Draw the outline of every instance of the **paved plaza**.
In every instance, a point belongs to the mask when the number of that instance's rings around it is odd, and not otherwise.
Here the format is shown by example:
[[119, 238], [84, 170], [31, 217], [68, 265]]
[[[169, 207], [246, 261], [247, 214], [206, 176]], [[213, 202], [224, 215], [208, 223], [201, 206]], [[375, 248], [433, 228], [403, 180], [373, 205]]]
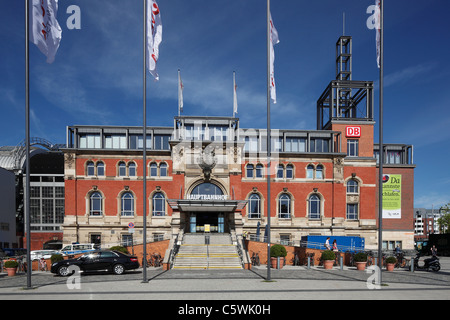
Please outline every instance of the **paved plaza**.
[[358, 271], [352, 267], [345, 267], [342, 271], [338, 266], [331, 270], [325, 270], [321, 267], [313, 267], [309, 269], [303, 266], [286, 266], [281, 270], [271, 270], [271, 281], [266, 281], [267, 273], [266, 266], [255, 267], [251, 270], [173, 270], [165, 271], [160, 268], [149, 268], [147, 272], [148, 283], [143, 283], [142, 269], [119, 276], [108, 274], [87, 274], [80, 277], [64, 278], [45, 272], [32, 272], [32, 289], [27, 289], [27, 277], [22, 273], [15, 277], [7, 277], [4, 273], [0, 275], [0, 300], [49, 300], [54, 299], [83, 300], [87, 299], [102, 300], [116, 299], [125, 300], [283, 300], [348, 300], [352, 299], [365, 300], [450, 300], [450, 258], [441, 258], [442, 270], [437, 273], [422, 271], [411, 272], [403, 269], [382, 273], [383, 284], [379, 289], [375, 288], [370, 289], [374, 273], [366, 271]]

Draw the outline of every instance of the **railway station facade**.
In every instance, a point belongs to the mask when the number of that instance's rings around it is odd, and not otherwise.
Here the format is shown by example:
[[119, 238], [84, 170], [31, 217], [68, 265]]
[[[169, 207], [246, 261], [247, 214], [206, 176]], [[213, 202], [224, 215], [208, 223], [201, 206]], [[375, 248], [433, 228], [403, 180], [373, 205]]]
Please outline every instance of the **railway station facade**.
[[[365, 238], [366, 249], [376, 249], [378, 244], [378, 160], [384, 160], [384, 174], [401, 176], [400, 215], [383, 219], [383, 238], [386, 248], [398, 244], [405, 249], [413, 249], [414, 181], [413, 146], [404, 144], [385, 144], [381, 153], [374, 140], [373, 81], [351, 81], [351, 37], [341, 37], [336, 44], [337, 60], [336, 78], [331, 81], [317, 102], [317, 122], [315, 130], [271, 130], [271, 157], [270, 168], [267, 159], [267, 130], [263, 128], [241, 128], [238, 117], [174, 116], [173, 127], [148, 127], [145, 142], [142, 127], [105, 126], [67, 126], [67, 142], [64, 151], [65, 199], [64, 242], [99, 242], [103, 244], [125, 244], [131, 241], [142, 241], [143, 216], [146, 215], [148, 240], [169, 239], [180, 233], [198, 233], [209, 232], [263, 235], [270, 213], [271, 241], [299, 245], [302, 235], [359, 236]], [[144, 171], [146, 176], [146, 195], [142, 194]], [[146, 142], [147, 162], [143, 164], [143, 148]], [[270, 178], [270, 196], [267, 189], [268, 174]], [[135, 227], [132, 234], [129, 229], [130, 222]], [[146, 201], [147, 213], [142, 211]]]

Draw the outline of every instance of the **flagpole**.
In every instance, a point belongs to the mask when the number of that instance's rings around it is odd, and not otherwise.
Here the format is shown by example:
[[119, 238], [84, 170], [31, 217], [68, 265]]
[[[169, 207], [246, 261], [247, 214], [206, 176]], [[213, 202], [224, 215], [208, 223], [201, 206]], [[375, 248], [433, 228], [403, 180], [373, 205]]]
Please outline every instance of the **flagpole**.
[[144, 55], [143, 64], [143, 279], [142, 283], [148, 283], [147, 274], [147, 250], [146, 246], [147, 234], [147, 221], [146, 217], [147, 213], [147, 203], [146, 180], [147, 171], [146, 160], [146, 131], [147, 127], [146, 116], [146, 75], [147, 55], [146, 51], [147, 39], [147, 0], [143, 0], [144, 6], [144, 18], [143, 41], [143, 57]]
[[25, 217], [26, 229], [25, 227], [26, 235], [26, 249], [27, 254], [26, 258], [27, 266], [27, 289], [30, 289], [32, 285], [31, 282], [32, 265], [30, 251], [31, 244], [30, 221], [30, 203], [29, 199], [30, 193], [30, 120], [29, 115], [30, 111], [29, 94], [29, 11], [30, 13], [29, 4], [29, 0], [25, 0], [25, 35], [26, 33], [25, 42], [25, 81], [26, 91], [25, 89], [26, 111], [25, 119], [26, 125], [26, 172], [25, 195]]
[[379, 109], [380, 107], [379, 114], [379, 206], [379, 234], [378, 253], [379, 275], [379, 285], [383, 284], [382, 283], [382, 221], [383, 203], [382, 199], [383, 189], [383, 163], [384, 159], [383, 144], [383, 90], [384, 82], [383, 84], [384, 73], [383, 66], [384, 62], [384, 58], [383, 54], [384, 46], [384, 1], [380, 0], [380, 74]]
[[235, 71], [233, 71], [233, 118], [235, 118], [236, 111], [235, 108], [235, 102], [236, 96], [235, 98], [236, 92], [236, 86], [235, 75]]
[[270, 247], [270, 243], [271, 239], [270, 235], [271, 231], [270, 221], [271, 209], [271, 190], [270, 186], [271, 172], [271, 140], [270, 117], [270, 0], [267, 0], [267, 227], [267, 277], [267, 281], [271, 281]]

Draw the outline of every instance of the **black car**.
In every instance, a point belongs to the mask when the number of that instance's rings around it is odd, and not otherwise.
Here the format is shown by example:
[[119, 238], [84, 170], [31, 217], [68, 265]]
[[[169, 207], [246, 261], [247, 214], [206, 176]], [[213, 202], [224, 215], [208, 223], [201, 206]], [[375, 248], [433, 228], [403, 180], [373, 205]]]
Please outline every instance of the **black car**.
[[[75, 268], [78, 267], [80, 272], [103, 271], [109, 271], [119, 275], [124, 273], [127, 270], [136, 269], [140, 267], [137, 257], [119, 252], [120, 251], [102, 250], [90, 252], [78, 258], [59, 261], [52, 264], [51, 268], [51, 272], [62, 276], [68, 276], [74, 273]], [[69, 268], [74, 265], [76, 267]]]

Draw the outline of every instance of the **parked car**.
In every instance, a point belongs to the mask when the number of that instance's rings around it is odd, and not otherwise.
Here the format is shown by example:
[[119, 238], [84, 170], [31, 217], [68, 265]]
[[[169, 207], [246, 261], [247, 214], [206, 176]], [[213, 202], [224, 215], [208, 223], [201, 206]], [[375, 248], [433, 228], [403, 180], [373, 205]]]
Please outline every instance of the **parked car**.
[[51, 267], [51, 272], [63, 276], [68, 276], [74, 273], [72, 266], [79, 267], [80, 272], [103, 271], [107, 271], [112, 272], [118, 275], [122, 274], [127, 270], [136, 269], [140, 267], [137, 257], [132, 255], [125, 254], [117, 251], [105, 250], [97, 250], [99, 251], [90, 252], [78, 258], [65, 260], [53, 263]]
[[50, 259], [52, 255], [56, 254], [60, 254], [58, 250], [36, 250], [30, 252], [31, 259], [32, 261], [41, 259], [42, 258], [46, 259]]
[[96, 245], [92, 243], [88, 244], [84, 244], [74, 243], [75, 244], [64, 245], [62, 249], [59, 252], [60, 254], [65, 255], [72, 255], [86, 253], [94, 251], [100, 249]]

